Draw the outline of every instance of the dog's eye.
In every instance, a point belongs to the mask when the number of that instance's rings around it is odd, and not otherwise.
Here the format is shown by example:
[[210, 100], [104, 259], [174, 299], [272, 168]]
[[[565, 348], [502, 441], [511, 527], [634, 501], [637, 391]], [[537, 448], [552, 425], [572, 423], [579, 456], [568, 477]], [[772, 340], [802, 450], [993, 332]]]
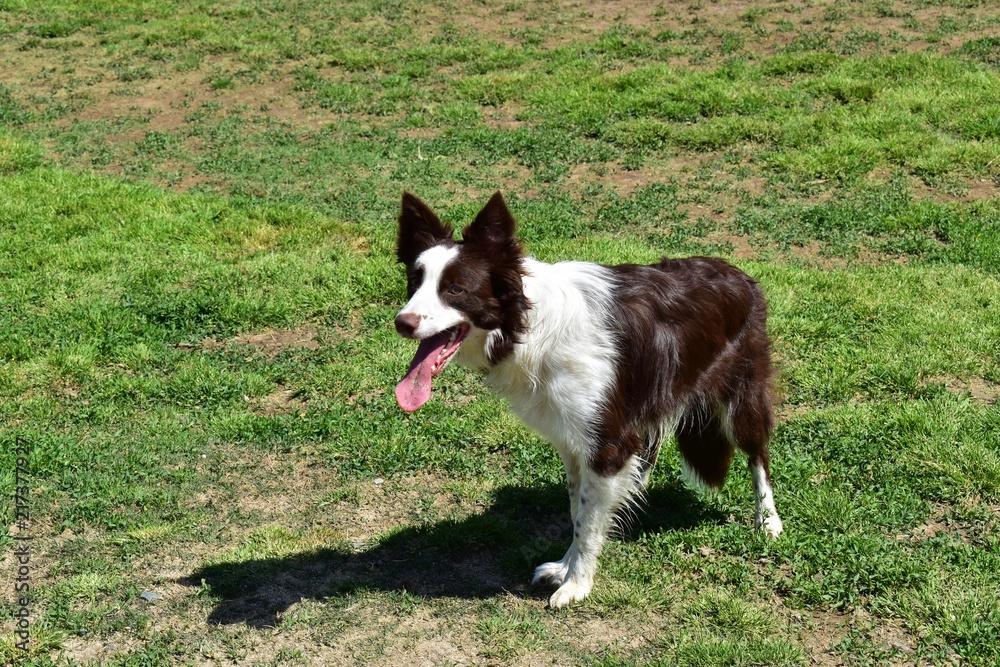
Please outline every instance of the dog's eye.
[[465, 290], [460, 286], [456, 284], [452, 284], [447, 290], [447, 294], [454, 296], [457, 296], [463, 294]]

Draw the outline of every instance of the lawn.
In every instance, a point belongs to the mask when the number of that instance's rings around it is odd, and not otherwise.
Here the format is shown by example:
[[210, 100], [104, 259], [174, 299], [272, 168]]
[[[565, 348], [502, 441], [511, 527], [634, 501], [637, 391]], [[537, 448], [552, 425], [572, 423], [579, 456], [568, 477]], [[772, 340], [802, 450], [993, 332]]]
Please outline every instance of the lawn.
[[[678, 2], [317, 0], [0, 0], [0, 445], [1, 663], [23, 665], [586, 665], [995, 665], [1000, 657], [1000, 11], [992, 0], [701, 0]], [[736, 465], [723, 492], [707, 497], [683, 485], [675, 452], [662, 455], [643, 506], [606, 547], [592, 597], [564, 611], [546, 609], [547, 592], [528, 586], [535, 564], [561, 556], [572, 536], [561, 466], [556, 451], [520, 424], [477, 375], [454, 365], [438, 379], [433, 400], [411, 416], [398, 409], [392, 392], [414, 351], [391, 327], [406, 291], [402, 268], [394, 264], [395, 218], [405, 188], [459, 228], [498, 190], [504, 192], [529, 252], [546, 261], [654, 262], [664, 255], [721, 255], [755, 277], [766, 290], [781, 399], [771, 455], [777, 505], [787, 530], [773, 543], [753, 531], [750, 475]], [[26, 613], [29, 641], [16, 634]], [[14, 587], [28, 574], [24, 601]]]

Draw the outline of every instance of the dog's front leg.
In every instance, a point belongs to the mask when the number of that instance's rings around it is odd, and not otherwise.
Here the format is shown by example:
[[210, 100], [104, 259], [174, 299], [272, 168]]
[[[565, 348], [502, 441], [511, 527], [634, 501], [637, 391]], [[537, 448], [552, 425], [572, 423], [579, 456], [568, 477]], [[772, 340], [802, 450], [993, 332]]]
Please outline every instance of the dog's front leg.
[[[566, 479], [570, 502], [570, 512], [571, 522], [575, 526], [577, 521], [580, 502], [581, 480], [581, 461], [570, 452], [567, 448], [557, 447], [565, 467]], [[561, 560], [542, 564], [536, 568], [532, 582], [536, 586], [552, 586], [557, 587], [562, 585], [568, 573], [569, 559], [572, 550], [571, 548]]]
[[574, 536], [572, 544], [564, 557], [559, 563], [565, 567], [565, 576], [559, 586], [550, 598], [550, 607], [557, 609], [586, 598], [592, 589], [599, 556], [618, 509], [624, 505], [635, 491], [636, 472], [631, 462], [617, 474], [609, 477], [599, 475], [586, 466], [581, 469], [578, 506], [574, 522]]

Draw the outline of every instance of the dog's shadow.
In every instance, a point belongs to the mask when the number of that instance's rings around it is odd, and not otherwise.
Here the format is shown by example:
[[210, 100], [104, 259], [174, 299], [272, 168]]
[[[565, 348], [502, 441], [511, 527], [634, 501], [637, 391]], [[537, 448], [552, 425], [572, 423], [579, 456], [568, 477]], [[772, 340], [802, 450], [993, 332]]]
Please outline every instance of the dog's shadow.
[[[495, 492], [493, 504], [484, 512], [461, 519], [404, 528], [370, 546], [346, 544], [282, 557], [238, 562], [225, 562], [200, 567], [179, 582], [204, 589], [220, 599], [208, 618], [211, 624], [245, 623], [258, 628], [278, 625], [283, 612], [302, 599], [331, 600], [365, 590], [400, 591], [423, 597], [487, 598], [505, 593], [548, 595], [543, 591], [531, 591], [528, 586], [535, 565], [560, 558], [569, 544], [572, 533], [565, 487], [559, 484], [528, 488], [508, 485]], [[674, 530], [707, 523], [724, 523], [725, 515], [678, 481], [652, 488], [624, 536], [628, 540], [649, 531]]]

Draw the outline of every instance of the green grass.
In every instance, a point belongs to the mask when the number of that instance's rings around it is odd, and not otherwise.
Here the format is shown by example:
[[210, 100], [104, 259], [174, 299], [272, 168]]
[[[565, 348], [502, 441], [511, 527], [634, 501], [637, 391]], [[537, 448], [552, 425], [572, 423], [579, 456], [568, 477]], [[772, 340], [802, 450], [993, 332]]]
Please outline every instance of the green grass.
[[[585, 3], [227, 2], [0, 1], [0, 211], [0, 492], [13, 498], [15, 437], [31, 444], [32, 650], [14, 649], [13, 600], [3, 597], [0, 658], [19, 664], [208, 664], [535, 663], [612, 665], [994, 664], [1000, 657], [1000, 407], [1000, 95], [994, 6], [973, 0], [659, 5], [613, 13]], [[726, 256], [758, 279], [767, 291], [782, 400], [772, 451], [776, 494], [787, 532], [771, 543], [751, 530], [751, 483], [739, 465], [721, 494], [703, 498], [680, 484], [677, 454], [664, 452], [643, 511], [606, 550], [593, 596], [568, 612], [552, 613], [528, 583], [534, 565], [561, 556], [570, 536], [558, 455], [518, 422], [473, 372], [449, 367], [430, 403], [414, 416], [401, 413], [390, 392], [413, 352], [389, 324], [405, 289], [393, 248], [399, 194], [414, 191], [454, 225], [464, 225], [498, 187], [507, 197], [531, 253], [546, 261], [653, 262], [665, 253]], [[4, 581], [13, 580], [12, 538], [3, 534]]]

